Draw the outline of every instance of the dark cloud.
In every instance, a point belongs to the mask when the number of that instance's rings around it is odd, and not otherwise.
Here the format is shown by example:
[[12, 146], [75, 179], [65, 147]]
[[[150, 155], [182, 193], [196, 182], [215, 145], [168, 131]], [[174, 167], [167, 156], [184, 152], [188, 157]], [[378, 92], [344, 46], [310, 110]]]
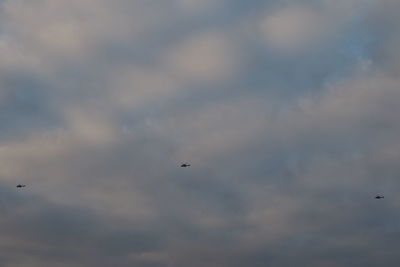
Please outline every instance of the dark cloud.
[[[317, 1], [168, 0], [144, 1], [43, 0], [39, 1], [1, 1], [0, 54], [0, 212], [0, 265], [12, 267], [29, 266], [137, 266], [142, 267], [190, 266], [397, 266], [400, 233], [398, 212], [399, 137], [398, 107], [399, 33], [396, 0], [372, 1], [353, 0]], [[179, 168], [182, 162], [192, 163], [191, 168]], [[376, 194], [386, 195], [384, 200], [374, 200]], [[14, 187], [18, 183], [28, 184], [21, 190]]]
[[107, 264], [117, 264], [123, 266], [128, 263], [127, 257], [146, 252], [158, 251], [162, 246], [163, 240], [161, 235], [147, 229], [124, 225], [124, 221], [113, 220], [111, 225], [109, 219], [98, 215], [90, 209], [60, 204], [54, 204], [29, 194], [29, 192], [20, 192], [7, 186], [2, 186], [1, 209], [5, 216], [1, 223], [2, 234], [1, 247], [5, 249], [2, 253], [10, 266], [19, 263], [22, 259], [32, 258], [32, 262], [45, 264], [56, 263], [70, 264], [70, 266], [78, 266], [86, 264], [98, 264], [98, 266], [107, 266]]

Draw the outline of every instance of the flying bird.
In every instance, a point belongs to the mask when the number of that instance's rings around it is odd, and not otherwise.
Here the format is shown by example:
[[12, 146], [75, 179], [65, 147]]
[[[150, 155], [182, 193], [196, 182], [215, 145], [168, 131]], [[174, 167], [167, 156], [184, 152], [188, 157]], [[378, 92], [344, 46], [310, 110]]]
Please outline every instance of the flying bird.
[[187, 163], [184, 163], [179, 166], [185, 168], [187, 167], [190, 167], [191, 165]]
[[20, 184], [19, 184], [15, 187], [20, 188], [26, 187], [26, 185]]
[[378, 195], [374, 198], [377, 199], [383, 199], [385, 197], [383, 196]]

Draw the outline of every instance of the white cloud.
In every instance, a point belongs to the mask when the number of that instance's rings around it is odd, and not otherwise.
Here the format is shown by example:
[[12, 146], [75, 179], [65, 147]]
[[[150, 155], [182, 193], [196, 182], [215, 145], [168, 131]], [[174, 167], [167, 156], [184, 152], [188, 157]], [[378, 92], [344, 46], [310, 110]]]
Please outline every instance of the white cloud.
[[110, 119], [107, 115], [98, 111], [87, 111], [81, 110], [73, 107], [66, 111], [66, 126], [72, 135], [76, 136], [78, 140], [82, 142], [89, 143], [106, 144], [112, 141], [117, 137], [117, 133], [115, 128]]
[[166, 57], [166, 65], [172, 74], [183, 80], [205, 81], [206, 82], [225, 79], [231, 77], [235, 72], [239, 63], [239, 55], [232, 40], [223, 32], [216, 31], [214, 32], [207, 32], [191, 36], [180, 44], [171, 48]]
[[162, 8], [162, 2], [156, 2], [154, 7], [143, 1], [128, 2], [120, 0], [116, 4], [102, 0], [97, 1], [89, 0], [78, 1], [74, 0], [69, 1], [59, 0], [41, 0], [35, 2], [20, 0], [18, 1], [6, 1], [3, 5], [3, 28], [8, 32], [12, 32], [15, 40], [34, 50], [32, 52], [42, 55], [45, 60], [47, 56], [55, 57], [80, 58], [90, 56], [93, 49], [105, 44], [124, 41], [128, 42], [149, 31], [156, 28], [159, 23], [167, 18], [168, 11]]
[[132, 66], [122, 66], [114, 70], [110, 78], [109, 86], [114, 89], [110, 90], [110, 98], [114, 100], [116, 105], [120, 105], [122, 108], [129, 109], [133, 109], [142, 107], [153, 101], [158, 100], [161, 98], [167, 98], [172, 96], [183, 89], [179, 82], [173, 76], [168, 74], [165, 70], [162, 69]]
[[326, 26], [327, 22], [323, 15], [309, 8], [294, 6], [296, 7], [288, 7], [271, 14], [267, 14], [260, 24], [261, 33], [268, 45], [272, 47], [273, 49], [282, 50], [302, 49], [313, 43], [322, 34], [327, 30]]
[[224, 0], [176, 0], [179, 6], [185, 11], [192, 14], [197, 14], [201, 13], [205, 11], [209, 11], [215, 9], [216, 9], [222, 6]]
[[324, 45], [328, 44], [337, 38], [342, 38], [341, 34], [349, 29], [349, 25], [355, 26], [363, 21], [366, 15], [374, 6], [374, 1], [354, 0], [356, 1], [324, 1], [318, 4], [302, 3], [290, 3], [279, 8], [271, 9], [267, 9], [258, 26], [261, 37], [265, 42], [267, 46], [275, 51], [287, 53], [298, 52], [306, 50], [313, 50], [318, 46]]

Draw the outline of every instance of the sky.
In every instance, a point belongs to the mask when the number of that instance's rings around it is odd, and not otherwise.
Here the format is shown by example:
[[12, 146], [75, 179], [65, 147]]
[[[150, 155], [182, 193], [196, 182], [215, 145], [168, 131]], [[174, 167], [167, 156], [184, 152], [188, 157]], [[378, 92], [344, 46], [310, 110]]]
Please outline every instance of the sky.
[[[359, 266], [398, 266], [400, 261], [400, 119], [400, 21], [399, 0], [25, 0], [0, 0], [0, 265], [6, 267], [104, 267], [113, 266], [158, 267]], [[192, 164], [190, 168], [179, 168], [184, 161]], [[378, 194], [385, 195], [385, 200], [373, 199]], [[14, 187], [19, 183], [27, 185], [21, 189]]]

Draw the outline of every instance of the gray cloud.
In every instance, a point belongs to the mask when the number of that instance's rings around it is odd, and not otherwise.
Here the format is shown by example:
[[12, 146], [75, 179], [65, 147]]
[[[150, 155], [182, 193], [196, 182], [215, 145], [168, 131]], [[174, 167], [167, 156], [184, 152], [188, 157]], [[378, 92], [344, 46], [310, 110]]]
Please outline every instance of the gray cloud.
[[[399, 19], [395, 11], [399, 4], [395, 0], [372, 1], [241, 1], [170, 0], [144, 1], [53, 0], [29, 1], [1, 1], [0, 54], [0, 209], [1, 213], [0, 265], [9, 267], [32, 266], [267, 266], [397, 266], [399, 242], [398, 189], [399, 159], [399, 60]], [[193, 163], [189, 169], [178, 168], [182, 161]], [[384, 194], [386, 199], [375, 202], [374, 194]], [[23, 190], [15, 190], [18, 183], [28, 184]]]
[[32, 195], [24, 196], [24, 192], [12, 192], [8, 186], [2, 186], [1, 210], [5, 217], [1, 224], [2, 234], [1, 245], [4, 262], [4, 266], [17, 266], [31, 263], [35, 266], [52, 263], [58, 266], [63, 264], [76, 266], [97, 264], [101, 266], [109, 264], [118, 264], [125, 267], [127, 256], [158, 250], [162, 244], [162, 236], [146, 229], [134, 230], [130, 227], [124, 226], [124, 221], [113, 220], [113, 224], [108, 223], [108, 219], [98, 215], [89, 209], [76, 206], [70, 206], [59, 204], [53, 204]]

